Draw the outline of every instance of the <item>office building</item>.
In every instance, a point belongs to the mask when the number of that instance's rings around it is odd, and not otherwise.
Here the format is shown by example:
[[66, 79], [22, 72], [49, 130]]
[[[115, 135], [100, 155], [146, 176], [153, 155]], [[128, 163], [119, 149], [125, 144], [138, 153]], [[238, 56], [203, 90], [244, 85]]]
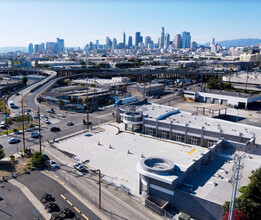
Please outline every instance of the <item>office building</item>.
[[132, 37], [133, 36], [129, 36], [128, 43], [128, 48], [132, 47], [133, 46]]
[[64, 51], [64, 39], [61, 39], [57, 38], [57, 53], [63, 53]]
[[190, 32], [186, 32], [184, 31], [182, 35], [182, 48], [190, 48], [191, 44], [191, 39]]
[[29, 45], [29, 54], [33, 53], [34, 52], [33, 45], [31, 42]]
[[135, 37], [135, 46], [138, 46], [140, 42], [141, 44], [143, 40], [143, 37], [142, 37], [140, 32], [136, 32]]
[[123, 43], [125, 49], [126, 43], [126, 35], [124, 31], [123, 34]]
[[191, 48], [194, 49], [198, 48], [197, 47], [197, 44], [194, 40], [191, 44]]
[[148, 49], [148, 47], [152, 42], [151, 37], [150, 36], [146, 36], [145, 39], [145, 48]]
[[112, 42], [109, 37], [106, 37], [106, 49], [111, 49], [112, 43]]
[[55, 42], [46, 42], [46, 51], [49, 53], [56, 53], [57, 49], [57, 43]]
[[181, 45], [182, 39], [180, 34], [177, 34], [174, 39], [173, 42], [175, 50], [176, 49], [182, 48], [181, 47]]
[[96, 40], [96, 48], [98, 51], [99, 47], [99, 40]]
[[112, 49], [117, 49], [117, 42], [116, 38], [113, 38]]
[[41, 45], [40, 44], [36, 44], [35, 43], [34, 48], [35, 53], [40, 52]]
[[164, 48], [167, 49], [169, 47], [170, 43], [170, 35], [168, 33], [165, 35], [164, 42]]
[[162, 27], [161, 31], [161, 35], [159, 43], [159, 48], [163, 48], [164, 46], [165, 34], [164, 27]]

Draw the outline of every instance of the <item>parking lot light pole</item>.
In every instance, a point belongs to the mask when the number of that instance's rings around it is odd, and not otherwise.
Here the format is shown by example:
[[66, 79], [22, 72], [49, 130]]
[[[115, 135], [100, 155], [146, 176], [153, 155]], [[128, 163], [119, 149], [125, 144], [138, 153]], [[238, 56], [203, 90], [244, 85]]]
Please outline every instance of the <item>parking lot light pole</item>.
[[99, 178], [99, 209], [101, 209], [101, 173], [100, 169], [96, 169], [98, 170], [91, 170], [91, 171], [96, 173], [97, 172], [98, 172]]

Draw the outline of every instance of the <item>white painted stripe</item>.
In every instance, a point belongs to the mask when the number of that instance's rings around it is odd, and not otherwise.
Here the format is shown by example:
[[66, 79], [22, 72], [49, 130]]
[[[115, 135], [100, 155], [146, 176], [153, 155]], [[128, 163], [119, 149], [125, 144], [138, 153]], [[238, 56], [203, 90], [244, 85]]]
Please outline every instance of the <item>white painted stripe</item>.
[[174, 191], [169, 190], [155, 185], [154, 184], [150, 184], [150, 188], [160, 191], [173, 196], [174, 195]]

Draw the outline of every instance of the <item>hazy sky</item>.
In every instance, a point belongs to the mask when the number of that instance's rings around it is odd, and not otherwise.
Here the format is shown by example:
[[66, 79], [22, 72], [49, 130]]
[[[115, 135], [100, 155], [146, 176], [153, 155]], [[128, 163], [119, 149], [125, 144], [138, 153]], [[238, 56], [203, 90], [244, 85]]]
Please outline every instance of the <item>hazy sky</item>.
[[105, 36], [116, 37], [118, 42], [122, 42], [122, 34], [125, 30], [127, 38], [130, 35], [134, 36], [136, 31], [140, 31], [143, 36], [150, 35], [155, 42], [160, 35], [162, 25], [165, 27], [165, 32], [169, 33], [172, 41], [175, 34], [185, 31], [191, 32], [192, 40], [201, 43], [209, 42], [212, 37], [215, 37], [217, 41], [240, 38], [261, 38], [261, 20], [260, 16], [261, 6], [261, 1], [257, 0], [51, 0], [0, 0], [0, 47], [7, 46], [27, 46], [31, 42], [35, 44], [48, 41], [56, 41], [56, 37], [65, 38], [65, 46], [78, 46], [82, 47], [91, 41], [99, 40], [101, 44], [105, 43]]

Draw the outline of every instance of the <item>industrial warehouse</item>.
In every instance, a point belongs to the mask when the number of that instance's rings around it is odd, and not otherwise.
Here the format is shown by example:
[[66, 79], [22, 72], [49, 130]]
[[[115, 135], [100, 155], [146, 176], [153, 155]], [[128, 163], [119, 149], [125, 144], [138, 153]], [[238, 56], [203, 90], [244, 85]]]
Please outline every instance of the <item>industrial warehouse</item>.
[[174, 215], [178, 212], [184, 212], [197, 219], [216, 219], [222, 216], [222, 204], [230, 199], [232, 190], [231, 177], [233, 173], [233, 157], [245, 154], [244, 162], [243, 177], [240, 182], [240, 186], [248, 184], [251, 172], [260, 166], [261, 157], [254, 154], [260, 147], [261, 141], [260, 137], [261, 129], [253, 126], [237, 124], [230, 122], [192, 114], [172, 107], [149, 103], [139, 105], [120, 105], [116, 107], [116, 123], [104, 125], [97, 129], [54, 144], [59, 149], [73, 154], [81, 161], [89, 161], [88, 166], [93, 169], [97, 168], [101, 169], [104, 175], [103, 180], [123, 190], [133, 197], [142, 199], [148, 207], [157, 206], [160, 212], [168, 212]]

